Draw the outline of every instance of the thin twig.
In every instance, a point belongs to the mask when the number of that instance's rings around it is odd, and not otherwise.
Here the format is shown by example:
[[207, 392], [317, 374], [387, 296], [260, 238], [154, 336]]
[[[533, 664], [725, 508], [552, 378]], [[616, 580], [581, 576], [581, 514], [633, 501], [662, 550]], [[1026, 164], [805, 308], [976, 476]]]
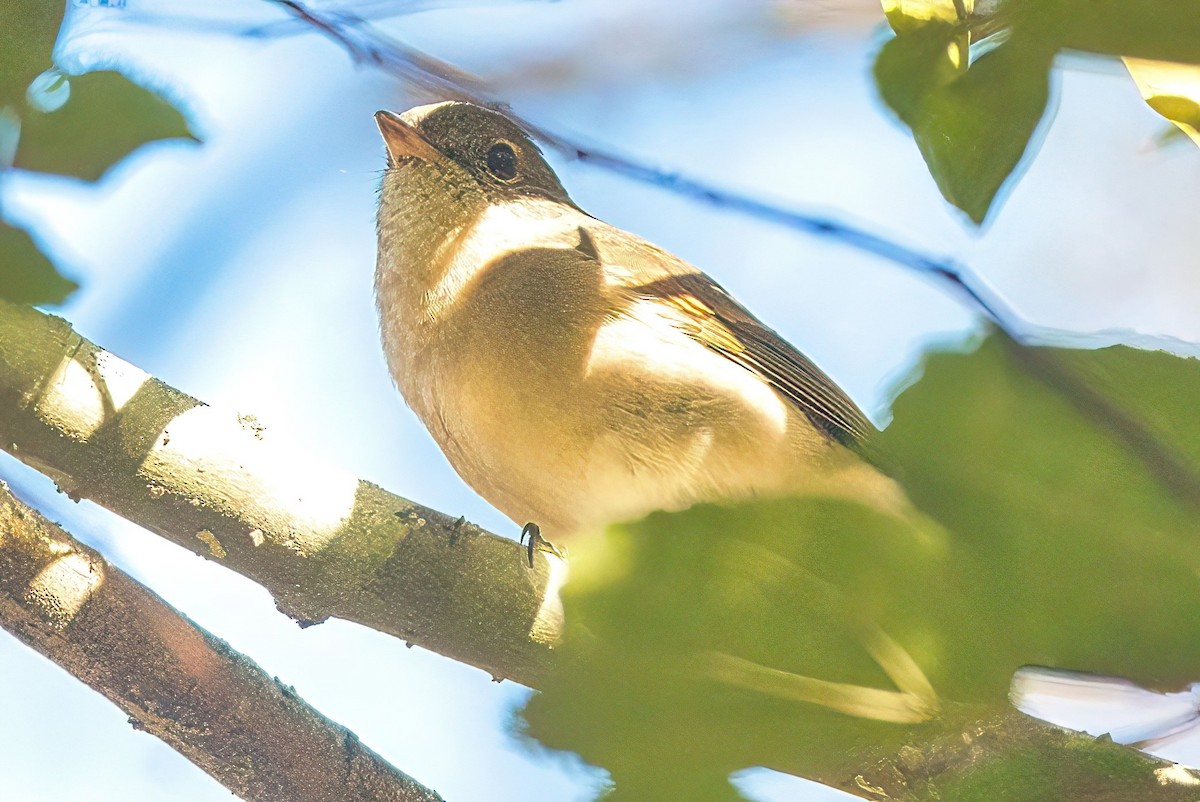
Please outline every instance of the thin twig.
[[[205, 34], [234, 36], [256, 39], [282, 39], [311, 32], [311, 25], [292, 16], [286, 18], [254, 23], [217, 18], [201, 14], [173, 13], [123, 6], [103, 6], [91, 8], [95, 13], [109, 13], [120, 10], [120, 25], [152, 26], [160, 29], [170, 27], [191, 34]], [[344, 16], [343, 23], [352, 27], [363, 21], [382, 22], [427, 11], [461, 7], [483, 7], [500, 3], [533, 2], [550, 3], [558, 0], [440, 0], [369, 0], [354, 3], [355, 11], [331, 11], [331, 16]]]
[[[369, 65], [407, 81], [422, 90], [444, 98], [489, 103], [485, 98], [483, 82], [476, 77], [448, 63], [382, 34], [364, 19], [347, 11], [323, 12], [315, 11], [295, 0], [268, 0], [274, 4], [281, 6], [303, 22], [320, 31], [341, 45], [357, 63]], [[352, 22], [353, 30], [347, 29]]]
[[700, 202], [738, 212], [751, 217], [821, 237], [829, 237], [850, 247], [870, 253], [938, 280], [952, 289], [953, 293], [1005, 332], [1015, 337], [1022, 326], [1019, 316], [981, 279], [965, 267], [950, 260], [933, 257], [869, 231], [828, 217], [801, 212], [766, 202], [754, 197], [718, 188], [680, 174], [648, 166], [619, 155], [579, 146], [570, 140], [539, 127], [520, 121], [536, 136], [552, 147], [581, 161], [595, 164], [632, 179], [657, 186]]
[[[867, 230], [824, 216], [799, 211], [734, 192], [612, 152], [582, 145], [579, 141], [525, 120], [486, 93], [484, 82], [378, 32], [363, 19], [341, 12], [315, 12], [296, 0], [271, 0], [341, 44], [360, 62], [369, 63], [427, 89], [437, 89], [451, 97], [500, 108], [533, 136], [565, 156], [603, 168], [636, 181], [659, 187], [690, 199], [812, 235], [827, 238], [877, 256], [933, 279], [960, 301], [985, 317], [1013, 344], [1020, 365], [1063, 396], [1090, 419], [1102, 425], [1119, 437], [1166, 487], [1189, 503], [1200, 508], [1200, 478], [1167, 446], [1099, 392], [1089, 387], [1057, 360], [1026, 348], [1025, 344], [1054, 341], [1054, 331], [1028, 323], [977, 274], [951, 259], [934, 257]], [[353, 36], [343, 26], [347, 18], [354, 22]], [[989, 19], [1000, 16], [992, 8]]]
[[[575, 138], [551, 131], [513, 114], [506, 104], [489, 95], [484, 81], [378, 31], [365, 20], [343, 11], [315, 10], [297, 0], [267, 0], [288, 10], [296, 17], [341, 45], [359, 63], [369, 64], [446, 99], [457, 99], [501, 109], [515, 122], [564, 156], [590, 163], [635, 180], [699, 201], [771, 223], [832, 240], [880, 257], [942, 282], [959, 298], [1011, 336], [1022, 340], [1020, 319], [987, 288], [986, 283], [963, 266], [948, 259], [931, 256], [870, 231], [822, 215], [799, 211], [734, 192], [612, 152], [584, 145]], [[354, 22], [351, 31], [346, 21]]]

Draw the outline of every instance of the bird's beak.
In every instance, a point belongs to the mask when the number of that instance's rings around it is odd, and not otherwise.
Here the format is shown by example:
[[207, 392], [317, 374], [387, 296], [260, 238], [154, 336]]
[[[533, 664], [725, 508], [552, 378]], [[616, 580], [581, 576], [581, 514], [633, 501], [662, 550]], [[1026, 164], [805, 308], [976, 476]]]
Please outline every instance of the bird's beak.
[[413, 159], [419, 159], [425, 161], [433, 161], [443, 158], [442, 153], [436, 148], [414, 127], [405, 122], [400, 116], [390, 111], [382, 110], [376, 112], [375, 117], [387, 150], [389, 165], [394, 166]]

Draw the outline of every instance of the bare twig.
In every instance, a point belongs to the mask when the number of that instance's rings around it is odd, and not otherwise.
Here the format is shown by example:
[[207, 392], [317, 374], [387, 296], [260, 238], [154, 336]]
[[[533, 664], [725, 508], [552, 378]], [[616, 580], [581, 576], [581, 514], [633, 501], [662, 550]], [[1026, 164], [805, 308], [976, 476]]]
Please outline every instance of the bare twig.
[[657, 186], [707, 204], [732, 210], [748, 216], [818, 236], [830, 237], [843, 244], [881, 257], [943, 283], [958, 297], [1002, 330], [1013, 335], [1020, 330], [1021, 322], [1016, 313], [978, 277], [964, 266], [949, 260], [932, 257], [874, 233], [831, 218], [800, 212], [766, 202], [754, 197], [720, 189], [680, 174], [651, 167], [614, 154], [592, 149], [581, 148], [570, 140], [524, 121], [520, 121], [536, 136], [551, 146], [585, 162], [593, 163], [630, 178]]
[[784, 227], [832, 240], [893, 262], [947, 285], [959, 298], [1013, 337], [1020, 337], [1018, 317], [966, 267], [943, 258], [930, 256], [873, 232], [818, 214], [798, 211], [711, 185], [669, 170], [656, 167], [618, 153], [585, 145], [574, 137], [554, 132], [515, 115], [506, 105], [488, 93], [485, 82], [386, 35], [345, 11], [315, 10], [298, 0], [267, 0], [282, 7], [313, 28], [342, 46], [357, 62], [368, 64], [411, 83], [416, 89], [442, 99], [457, 99], [498, 108], [529, 132], [565, 156], [596, 165], [630, 178], [699, 201]]
[[[158, 11], [152, 8], [101, 6], [88, 9], [93, 13], [109, 13], [120, 10], [120, 25], [152, 26], [160, 29], [170, 27], [190, 33], [224, 35], [258, 39], [280, 39], [311, 32], [311, 26], [293, 16], [265, 22], [250, 23], [216, 17], [202, 13], [184, 14]], [[380, 22], [421, 12], [458, 7], [479, 7], [501, 3], [550, 3], [558, 0], [358, 0], [347, 4], [345, 9], [330, 11], [333, 16], [344, 16], [343, 24], [352, 26], [364, 21]]]
[[[1027, 322], [978, 275], [952, 259], [930, 256], [875, 233], [825, 216], [797, 211], [747, 195], [725, 190], [676, 172], [661, 169], [613, 152], [584, 145], [579, 141], [520, 118], [485, 92], [483, 82], [475, 78], [465, 81], [461, 72], [380, 33], [360, 19], [350, 33], [331, 12], [314, 12], [297, 0], [268, 0], [285, 7], [319, 31], [343, 45], [357, 59], [414, 82], [420, 88], [441, 87], [447, 96], [501, 108], [532, 135], [568, 157], [591, 163], [637, 181], [659, 187], [694, 200], [788, 228], [823, 237], [875, 255], [934, 280], [964, 304], [981, 314], [1013, 344], [1054, 342], [1060, 333]], [[1047, 358], [1035, 359], [1026, 348], [1030, 357], [1020, 361], [1035, 375], [1066, 398], [1086, 416], [1126, 439], [1155, 475], [1189, 503], [1200, 507], [1200, 483], [1192, 473], [1178, 468], [1175, 461], [1162, 456], [1168, 452], [1149, 437], [1130, 437], [1131, 425], [1121, 411], [1095, 391], [1081, 392], [1078, 380], [1056, 362]], [[995, 9], [988, 9], [992, 17], [998, 16]]]
[[274, 4], [281, 6], [297, 18], [340, 44], [356, 62], [367, 64], [404, 80], [420, 90], [445, 99], [471, 100], [483, 97], [484, 85], [480, 79], [450, 64], [381, 34], [364, 20], [344, 10], [336, 12], [318, 12], [295, 0], [269, 0]]
[[243, 655], [190, 622], [154, 594], [20, 502], [0, 482], [0, 625], [33, 649], [44, 654], [128, 713], [132, 725], [162, 739], [241, 798], [258, 802], [325, 802], [332, 801], [440, 802], [442, 798], [391, 766], [344, 728], [327, 719]]

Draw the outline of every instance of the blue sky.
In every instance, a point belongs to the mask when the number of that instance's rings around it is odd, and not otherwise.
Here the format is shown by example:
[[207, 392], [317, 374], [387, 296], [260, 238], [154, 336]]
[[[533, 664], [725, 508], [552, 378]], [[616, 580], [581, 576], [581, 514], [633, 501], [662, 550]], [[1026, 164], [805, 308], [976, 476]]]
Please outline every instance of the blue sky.
[[[861, 224], [918, 249], [967, 262], [1032, 323], [1080, 332], [1119, 328], [1200, 341], [1199, 231], [1194, 222], [1200, 163], [1190, 146], [1153, 147], [1163, 127], [1119, 69], [1074, 57], [1055, 82], [1059, 105], [1039, 156], [981, 236], [942, 202], [910, 138], [880, 106], [870, 82], [870, 58], [883, 36], [872, 3], [857, 3], [811, 20], [787, 0], [702, 0], [681, 15], [673, 2], [455, 3], [381, 24], [392, 34], [497, 81], [497, 93], [535, 122], [734, 189]], [[6, 215], [29, 224], [83, 287], [62, 312], [83, 334], [160, 378], [208, 402], [251, 412], [313, 453], [412, 499], [508, 535], [519, 531], [460, 482], [391, 385], [378, 346], [371, 287], [374, 258], [374, 198], [384, 155], [371, 114], [416, 103], [404, 85], [363, 67], [317, 34], [260, 40], [161, 21], [133, 0], [123, 9], [79, 9], [59, 45], [62, 60], [83, 66], [115, 62], [169, 93], [188, 113], [203, 145], [163, 144], [143, 148], [96, 185], [10, 174], [0, 187]], [[377, 751], [451, 800], [587, 800], [596, 777], [567, 757], [534, 754], [507, 734], [507, 717], [526, 692], [464, 666], [341, 621], [302, 631], [276, 611], [265, 590], [86, 503], [74, 505], [37, 474], [0, 457], [0, 478], [206, 628], [231, 642]], [[579, 205], [700, 265], [832, 374], [878, 421], [886, 421], [888, 396], [928, 343], [962, 343], [978, 322], [938, 287], [872, 255], [709, 208], [549, 154]], [[0, 768], [8, 799], [227, 800], [227, 792], [150, 736], [133, 731], [115, 707], [0, 632]], [[253, 22], [283, 18], [267, 4], [220, 1], [203, 6], [171, 0], [153, 12]], [[748, 786], [763, 799], [798, 799], [800, 782], [758, 774]], [[845, 799], [834, 792], [806, 790], [805, 799]]]

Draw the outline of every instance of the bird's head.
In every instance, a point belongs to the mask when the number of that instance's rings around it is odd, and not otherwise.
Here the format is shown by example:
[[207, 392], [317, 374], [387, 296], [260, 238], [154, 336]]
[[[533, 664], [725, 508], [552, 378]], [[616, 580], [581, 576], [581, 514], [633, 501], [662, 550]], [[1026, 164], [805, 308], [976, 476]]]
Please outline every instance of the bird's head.
[[[471, 206], [475, 203], [502, 202], [528, 196], [570, 202], [559, 180], [527, 133], [511, 120], [496, 111], [468, 103], [451, 101], [415, 107], [400, 114], [380, 110], [375, 116], [387, 149], [388, 169], [383, 188], [385, 196], [393, 191], [416, 193], [415, 202]], [[440, 189], [445, 195], [444, 200], [428, 196]]]

